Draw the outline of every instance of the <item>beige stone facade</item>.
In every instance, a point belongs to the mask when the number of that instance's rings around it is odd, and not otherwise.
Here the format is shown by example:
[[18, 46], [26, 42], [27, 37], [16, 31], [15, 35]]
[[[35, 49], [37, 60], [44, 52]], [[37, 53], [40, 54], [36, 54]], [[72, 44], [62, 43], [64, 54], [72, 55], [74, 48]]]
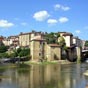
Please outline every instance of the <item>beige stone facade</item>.
[[29, 46], [29, 42], [31, 38], [31, 34], [29, 33], [20, 33], [19, 38], [19, 45], [24, 47], [25, 46]]
[[35, 31], [28, 33], [20, 33], [19, 38], [19, 45], [23, 47], [27, 46], [30, 47], [30, 40], [35, 39], [39, 37], [41, 37], [41, 32], [33, 32]]
[[59, 45], [55, 44], [47, 44], [45, 48], [45, 60], [46, 58], [48, 62], [49, 61], [60, 60], [61, 58], [61, 49]]
[[31, 51], [32, 61], [43, 61], [44, 60], [49, 61], [60, 60], [61, 58], [61, 50], [59, 46], [60, 45], [54, 44], [47, 44], [44, 39], [34, 39], [32, 40], [31, 41], [31, 45], [30, 49]]
[[31, 46], [30, 47], [32, 59], [32, 61], [38, 61], [44, 59], [44, 45], [45, 47], [44, 43], [45, 45], [45, 40], [43, 39], [34, 39], [30, 41], [31, 43], [30, 44]]
[[19, 37], [17, 36], [9, 36], [8, 38], [4, 38], [3, 43], [5, 46], [9, 46], [13, 45], [14, 46], [18, 46], [19, 44]]

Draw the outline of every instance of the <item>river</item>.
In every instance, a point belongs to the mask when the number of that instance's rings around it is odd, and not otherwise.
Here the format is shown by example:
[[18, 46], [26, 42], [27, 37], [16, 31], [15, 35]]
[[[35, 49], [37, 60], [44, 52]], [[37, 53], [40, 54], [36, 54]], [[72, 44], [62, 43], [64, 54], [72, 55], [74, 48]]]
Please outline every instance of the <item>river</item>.
[[88, 69], [88, 64], [49, 64], [47, 65], [19, 65], [21, 66], [11, 68], [7, 66], [5, 67], [1, 66], [0, 69], [0, 88], [87, 88], [85, 87], [88, 83], [88, 77], [86, 77], [82, 74]]

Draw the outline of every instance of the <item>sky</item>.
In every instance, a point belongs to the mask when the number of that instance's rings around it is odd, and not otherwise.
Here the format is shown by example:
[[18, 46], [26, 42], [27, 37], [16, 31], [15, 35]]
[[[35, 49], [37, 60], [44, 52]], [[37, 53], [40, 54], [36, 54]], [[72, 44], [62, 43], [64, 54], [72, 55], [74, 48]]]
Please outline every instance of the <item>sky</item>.
[[0, 35], [5, 36], [17, 35], [21, 32], [31, 32], [32, 30], [46, 32], [50, 33], [51, 32], [71, 32], [74, 36], [78, 36], [80, 39], [84, 40], [88, 40], [88, 0], [0, 0]]

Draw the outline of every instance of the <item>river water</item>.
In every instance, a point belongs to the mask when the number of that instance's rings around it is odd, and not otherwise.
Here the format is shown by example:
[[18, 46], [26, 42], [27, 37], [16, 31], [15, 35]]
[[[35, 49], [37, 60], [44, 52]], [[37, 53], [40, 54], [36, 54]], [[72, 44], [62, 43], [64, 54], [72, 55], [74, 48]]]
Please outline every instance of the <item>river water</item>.
[[88, 68], [88, 64], [50, 64], [48, 65], [19, 65], [21, 66], [11, 68], [7, 66], [4, 68], [2, 65], [0, 68], [0, 88], [87, 88], [85, 87], [88, 83], [88, 77], [86, 77], [83, 75], [83, 71], [84, 73]]

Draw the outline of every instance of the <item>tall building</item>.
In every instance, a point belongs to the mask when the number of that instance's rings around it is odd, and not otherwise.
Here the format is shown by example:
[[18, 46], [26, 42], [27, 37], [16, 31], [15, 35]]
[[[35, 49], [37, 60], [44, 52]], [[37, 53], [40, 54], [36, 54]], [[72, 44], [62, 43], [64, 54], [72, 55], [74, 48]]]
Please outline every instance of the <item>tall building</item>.
[[31, 43], [30, 49], [32, 58], [32, 61], [43, 61], [44, 60], [49, 61], [60, 60], [61, 58], [61, 49], [59, 45], [55, 44], [47, 44], [45, 40], [41, 38], [35, 38], [37, 39], [33, 39], [29, 42]]
[[19, 45], [22, 47], [27, 47], [25, 46], [30, 47], [30, 40], [35, 38], [39, 38], [43, 35], [42, 34], [41, 32], [37, 32], [33, 31], [28, 33], [22, 33], [22, 31], [19, 35]]

